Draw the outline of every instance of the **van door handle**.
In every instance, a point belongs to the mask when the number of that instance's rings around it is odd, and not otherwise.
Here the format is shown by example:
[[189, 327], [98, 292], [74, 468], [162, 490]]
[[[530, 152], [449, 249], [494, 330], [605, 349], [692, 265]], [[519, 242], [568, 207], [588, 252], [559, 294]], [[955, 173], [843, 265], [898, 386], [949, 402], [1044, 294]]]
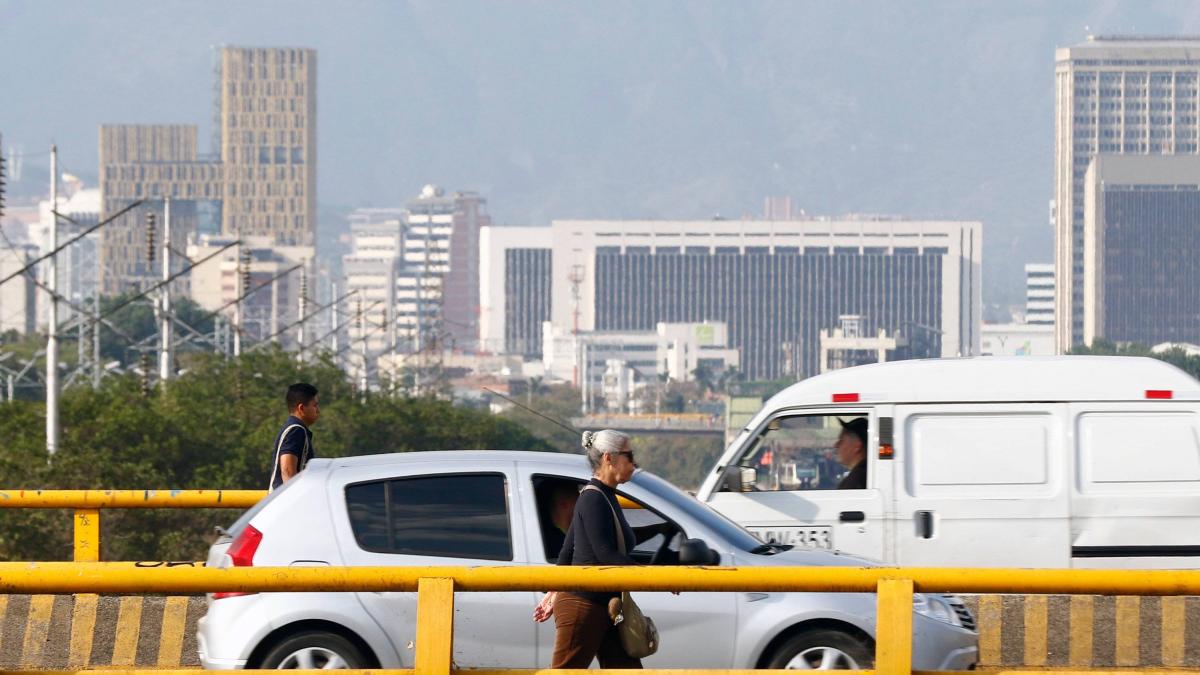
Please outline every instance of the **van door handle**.
[[927, 539], [933, 538], [934, 532], [934, 515], [933, 511], [927, 510], [920, 510], [915, 513], [916, 533], [918, 538]]
[[839, 513], [839, 522], [854, 523], [860, 523], [865, 521], [865, 513], [861, 511], [844, 511]]

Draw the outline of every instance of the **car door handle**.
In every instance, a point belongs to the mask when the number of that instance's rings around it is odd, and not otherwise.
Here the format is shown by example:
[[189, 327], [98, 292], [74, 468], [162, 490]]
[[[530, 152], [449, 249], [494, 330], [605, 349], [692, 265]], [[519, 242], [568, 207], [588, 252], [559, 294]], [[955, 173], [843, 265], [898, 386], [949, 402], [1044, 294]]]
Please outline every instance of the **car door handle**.
[[844, 511], [839, 513], [839, 522], [854, 523], [860, 523], [865, 521], [865, 513], [861, 511]]

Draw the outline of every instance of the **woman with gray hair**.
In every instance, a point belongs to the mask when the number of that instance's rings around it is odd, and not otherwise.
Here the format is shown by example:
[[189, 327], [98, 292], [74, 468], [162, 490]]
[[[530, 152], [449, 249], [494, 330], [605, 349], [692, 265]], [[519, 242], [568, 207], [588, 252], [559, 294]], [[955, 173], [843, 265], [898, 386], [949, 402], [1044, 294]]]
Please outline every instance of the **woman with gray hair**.
[[[606, 429], [599, 432], [583, 432], [582, 445], [593, 471], [593, 477], [579, 496], [558, 561], [558, 565], [631, 565], [637, 563], [626, 553], [636, 546], [635, 536], [617, 500], [616, 487], [630, 480], [638, 467], [629, 448], [629, 437], [622, 432]], [[610, 600], [619, 596], [618, 592], [548, 592], [534, 610], [534, 619], [540, 622], [555, 616], [556, 636], [551, 668], [588, 668], [594, 658], [598, 658], [601, 669], [642, 668], [641, 661], [626, 654], [608, 610]], [[625, 541], [618, 544], [618, 530]]]

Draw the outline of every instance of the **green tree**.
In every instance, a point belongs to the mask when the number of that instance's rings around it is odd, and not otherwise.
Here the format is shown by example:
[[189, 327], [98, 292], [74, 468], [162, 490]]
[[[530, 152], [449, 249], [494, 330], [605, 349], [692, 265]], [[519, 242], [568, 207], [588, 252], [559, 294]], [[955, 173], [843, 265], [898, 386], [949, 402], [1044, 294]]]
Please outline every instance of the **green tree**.
[[[342, 372], [326, 359], [300, 365], [292, 355], [273, 348], [228, 361], [212, 354], [191, 354], [188, 373], [143, 397], [135, 376], [108, 377], [98, 391], [79, 386], [64, 391], [61, 403], [62, 436], [58, 453], [49, 459], [44, 448], [44, 404], [20, 401], [0, 405], [0, 433], [6, 442], [0, 448], [0, 488], [94, 489], [103, 488], [263, 489], [266, 485], [272, 458], [270, 447], [286, 412], [282, 399], [287, 386], [295, 381], [310, 381], [321, 390], [323, 415], [315, 430], [318, 455], [330, 457], [379, 453], [470, 448], [552, 450], [552, 446], [510, 420], [433, 399], [410, 399], [370, 396], [361, 402]], [[224, 511], [166, 510], [116, 510], [103, 513], [102, 560], [198, 559], [206, 548], [214, 525], [228, 525], [237, 515]], [[0, 560], [69, 560], [72, 543], [71, 515], [61, 511], [8, 510], [0, 521]]]

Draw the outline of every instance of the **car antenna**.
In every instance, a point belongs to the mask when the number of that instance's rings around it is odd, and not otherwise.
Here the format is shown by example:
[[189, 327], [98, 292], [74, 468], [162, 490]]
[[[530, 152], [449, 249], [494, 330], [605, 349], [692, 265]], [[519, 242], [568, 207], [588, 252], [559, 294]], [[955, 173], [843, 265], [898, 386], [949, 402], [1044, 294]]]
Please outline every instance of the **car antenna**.
[[552, 423], [565, 430], [577, 435], [581, 434], [581, 430], [569, 424], [541, 412], [487, 387], [482, 387], [483, 390], [500, 397], [505, 400], [527, 411]]

